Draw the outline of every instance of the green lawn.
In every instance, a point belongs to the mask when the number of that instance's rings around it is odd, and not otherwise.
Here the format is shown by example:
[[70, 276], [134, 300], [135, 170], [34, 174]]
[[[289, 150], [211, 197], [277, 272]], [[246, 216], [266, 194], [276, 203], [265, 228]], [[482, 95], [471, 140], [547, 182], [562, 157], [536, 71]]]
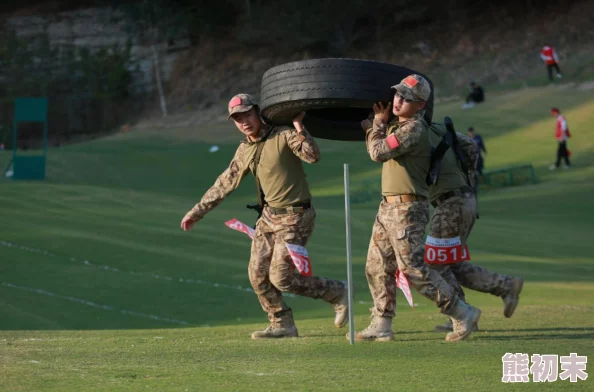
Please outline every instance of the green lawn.
[[[512, 319], [503, 318], [500, 298], [468, 291], [468, 301], [482, 309], [481, 331], [462, 343], [445, 344], [443, 333], [432, 332], [433, 326], [444, 321], [434, 304], [414, 292], [415, 309], [410, 309], [399, 292], [394, 342], [349, 345], [344, 331], [333, 328], [333, 311], [327, 304], [303, 298], [287, 298], [294, 311], [301, 338], [276, 341], [251, 341], [250, 332], [266, 326], [266, 318], [248, 282], [249, 238], [224, 226], [225, 221], [234, 217], [253, 225], [256, 215], [244, 207], [255, 200], [253, 179], [248, 177], [242, 187], [187, 234], [178, 227], [181, 218], [226, 167], [237, 145], [231, 124], [203, 129], [133, 132], [49, 151], [47, 182], [0, 182], [0, 391], [80, 391], [153, 390], [157, 391], [260, 390], [442, 390], [457, 389], [496, 390], [594, 390], [593, 378], [575, 383], [560, 380], [551, 384], [502, 384], [502, 357], [506, 352], [568, 355], [573, 352], [594, 358], [594, 143], [594, 98], [593, 93], [559, 85], [490, 96], [486, 103], [464, 111], [457, 102], [437, 106], [435, 121], [449, 114], [460, 131], [472, 125], [484, 136], [488, 148], [487, 169], [526, 163], [535, 165], [539, 184], [480, 192], [480, 216], [469, 242], [473, 261], [492, 270], [524, 277], [525, 284], [519, 308]], [[346, 280], [344, 220], [343, 163], [349, 163], [353, 188], [379, 178], [380, 165], [370, 161], [363, 144], [320, 140], [322, 161], [306, 166], [319, 219], [309, 247], [315, 274]], [[371, 299], [364, 276], [365, 257], [377, 200], [353, 204], [352, 217], [356, 328], [366, 327]], [[547, 168], [555, 157], [554, 120], [547, 114], [550, 106], [559, 106], [566, 116], [573, 136], [569, 143], [575, 167], [550, 173]], [[220, 132], [220, 151], [212, 154], [207, 150], [217, 138], [212, 132]], [[2, 165], [10, 159], [6, 150], [0, 156]]]

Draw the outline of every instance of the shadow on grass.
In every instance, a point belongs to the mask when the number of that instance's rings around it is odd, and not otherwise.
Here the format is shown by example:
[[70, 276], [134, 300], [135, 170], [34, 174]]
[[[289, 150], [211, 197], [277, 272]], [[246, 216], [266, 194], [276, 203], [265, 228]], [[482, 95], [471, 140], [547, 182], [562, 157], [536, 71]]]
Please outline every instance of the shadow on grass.
[[478, 337], [482, 340], [492, 340], [496, 341], [511, 340], [550, 340], [554, 339], [563, 340], [586, 340], [590, 341], [594, 338], [594, 334], [546, 334], [524, 335], [513, 335], [491, 336], [480, 335], [480, 332], [472, 336]]
[[486, 329], [483, 331], [490, 332], [511, 332], [509, 331], [516, 332], [560, 332], [564, 331], [573, 332], [588, 332], [594, 334], [594, 327], [579, 328], [563, 327], [558, 327], [556, 328], [539, 328], [517, 329]]

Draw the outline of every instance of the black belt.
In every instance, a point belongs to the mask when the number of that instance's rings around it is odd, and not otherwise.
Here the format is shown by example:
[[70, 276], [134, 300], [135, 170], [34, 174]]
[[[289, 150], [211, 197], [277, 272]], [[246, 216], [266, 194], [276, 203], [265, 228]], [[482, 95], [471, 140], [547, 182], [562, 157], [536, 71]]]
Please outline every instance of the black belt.
[[297, 203], [289, 207], [285, 208], [273, 208], [275, 207], [266, 206], [270, 213], [274, 215], [282, 215], [292, 213], [301, 213], [305, 211], [306, 210], [311, 208], [311, 203], [312, 202], [308, 201], [307, 202]]
[[412, 194], [402, 194], [404, 195], [384, 196], [382, 198], [383, 200], [388, 203], [405, 203], [415, 201], [423, 201], [427, 200], [427, 198], [423, 196]]
[[456, 196], [461, 196], [464, 194], [469, 193], [473, 193], [473, 191], [470, 187], [466, 186], [463, 186], [458, 189], [450, 191], [447, 192], [438, 197], [435, 201], [432, 202], [433, 207], [436, 207], [441, 204], [448, 199], [449, 199]]

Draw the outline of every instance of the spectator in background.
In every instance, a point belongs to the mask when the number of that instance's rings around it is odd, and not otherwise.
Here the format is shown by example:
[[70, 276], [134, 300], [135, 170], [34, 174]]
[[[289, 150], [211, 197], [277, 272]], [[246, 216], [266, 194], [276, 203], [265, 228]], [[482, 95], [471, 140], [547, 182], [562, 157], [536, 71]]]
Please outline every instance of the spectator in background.
[[484, 96], [484, 91], [482, 87], [477, 84], [473, 80], [470, 84], [470, 91], [466, 99], [466, 103], [461, 107], [465, 109], [474, 107], [476, 103], [480, 103], [484, 101], [485, 97]]
[[474, 127], [469, 127], [467, 132], [468, 136], [472, 139], [475, 144], [477, 145], [479, 154], [477, 162], [477, 166], [476, 170], [477, 176], [474, 182], [475, 189], [474, 190], [476, 196], [478, 189], [478, 182], [479, 178], [478, 177], [482, 177], [483, 173], [484, 164], [483, 151], [486, 155], [487, 151], [485, 145], [481, 136], [476, 133]]
[[550, 170], [556, 170], [559, 166], [563, 157], [564, 161], [563, 169], [567, 169], [570, 167], [570, 163], [569, 159], [570, 153], [567, 147], [567, 139], [571, 137], [570, 131], [569, 131], [566, 119], [561, 114], [560, 110], [557, 108], [551, 108], [551, 115], [556, 117], [556, 124], [555, 137], [558, 143], [557, 156], [556, 163], [549, 167]]
[[556, 75], [558, 79], [563, 78], [558, 64], [558, 58], [557, 54], [555, 50], [551, 45], [547, 43], [542, 49], [540, 55], [541, 58], [545, 64], [547, 69], [549, 79], [552, 83], [553, 79], [553, 68], [555, 68], [557, 74]]
[[481, 176], [482, 174], [482, 170], [484, 166], [484, 160], [482, 155], [483, 151], [486, 155], [487, 151], [482, 138], [480, 135], [476, 134], [475, 130], [473, 127], [469, 127], [468, 130], [468, 135], [473, 141], [477, 146], [479, 150], [479, 156], [477, 166], [477, 170]]

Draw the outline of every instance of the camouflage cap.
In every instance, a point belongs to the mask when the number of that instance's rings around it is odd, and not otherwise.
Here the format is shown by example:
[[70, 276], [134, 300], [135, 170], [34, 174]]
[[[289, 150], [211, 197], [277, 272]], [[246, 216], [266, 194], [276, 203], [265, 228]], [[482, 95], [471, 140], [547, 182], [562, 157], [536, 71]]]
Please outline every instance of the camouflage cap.
[[429, 97], [431, 92], [431, 88], [428, 81], [421, 76], [416, 74], [412, 74], [403, 79], [399, 84], [392, 87], [406, 99], [417, 101], [427, 101]]
[[258, 104], [254, 97], [248, 94], [237, 94], [229, 101], [228, 108], [229, 114], [228, 119], [230, 119], [233, 114], [236, 113], [246, 112], [250, 110], [255, 106], [259, 105]]

